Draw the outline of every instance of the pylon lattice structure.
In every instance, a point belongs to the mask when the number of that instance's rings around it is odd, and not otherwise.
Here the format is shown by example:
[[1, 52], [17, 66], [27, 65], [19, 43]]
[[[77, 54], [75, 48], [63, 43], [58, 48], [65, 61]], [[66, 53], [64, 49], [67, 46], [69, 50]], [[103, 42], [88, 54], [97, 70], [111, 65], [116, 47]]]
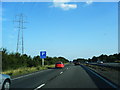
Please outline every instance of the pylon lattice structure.
[[13, 21], [18, 23], [18, 27], [16, 28], [18, 28], [18, 32], [17, 43], [17, 47], [16, 52], [18, 52], [22, 54], [24, 54], [24, 40], [23, 33], [24, 35], [23, 30], [27, 28], [24, 27], [24, 23], [27, 23], [24, 21], [24, 17], [25, 17], [22, 13], [18, 15], [17, 14], [15, 19], [17, 20]]

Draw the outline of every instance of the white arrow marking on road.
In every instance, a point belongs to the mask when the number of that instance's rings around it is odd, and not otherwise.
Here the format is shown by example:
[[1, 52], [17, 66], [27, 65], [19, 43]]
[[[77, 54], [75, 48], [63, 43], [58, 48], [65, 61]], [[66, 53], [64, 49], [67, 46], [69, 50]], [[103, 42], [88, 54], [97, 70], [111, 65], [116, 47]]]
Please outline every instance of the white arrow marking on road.
[[42, 84], [35, 89], [33, 90], [37, 90], [45, 85], [46, 84]]

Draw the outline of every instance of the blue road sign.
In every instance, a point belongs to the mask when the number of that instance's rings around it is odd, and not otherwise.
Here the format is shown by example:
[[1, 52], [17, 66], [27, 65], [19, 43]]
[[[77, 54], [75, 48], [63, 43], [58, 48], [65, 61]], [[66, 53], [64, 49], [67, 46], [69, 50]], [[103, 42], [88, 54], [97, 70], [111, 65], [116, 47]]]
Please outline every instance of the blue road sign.
[[46, 58], [46, 51], [41, 51], [40, 54], [40, 58], [43, 58], [41, 59]]

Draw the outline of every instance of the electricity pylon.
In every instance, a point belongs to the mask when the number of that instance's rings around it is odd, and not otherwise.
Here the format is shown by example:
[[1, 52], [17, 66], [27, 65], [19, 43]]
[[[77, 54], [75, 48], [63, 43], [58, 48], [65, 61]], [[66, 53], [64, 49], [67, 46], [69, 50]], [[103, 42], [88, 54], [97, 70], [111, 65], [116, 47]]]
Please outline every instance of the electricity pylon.
[[17, 43], [17, 47], [16, 52], [18, 52], [24, 54], [24, 41], [23, 30], [27, 28], [24, 27], [24, 23], [27, 23], [24, 21], [24, 17], [25, 17], [22, 13], [18, 15], [16, 15], [14, 23], [15, 22], [19, 23], [18, 24], [18, 28], [17, 26], [18, 30], [18, 34]]

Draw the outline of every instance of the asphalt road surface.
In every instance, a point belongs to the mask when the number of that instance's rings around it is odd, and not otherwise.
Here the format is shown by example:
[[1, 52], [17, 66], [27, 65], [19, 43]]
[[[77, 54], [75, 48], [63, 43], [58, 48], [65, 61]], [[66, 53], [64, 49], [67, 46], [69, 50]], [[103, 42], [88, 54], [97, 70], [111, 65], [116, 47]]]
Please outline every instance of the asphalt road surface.
[[117, 88], [116, 85], [115, 85], [102, 77], [86, 67], [87, 66], [80, 65], [76, 66], [72, 64], [68, 64], [62, 69], [57, 69], [53, 68], [46, 70], [41, 71], [34, 73], [19, 77], [12, 79], [11, 90], [14, 89], [21, 88], [25, 89], [23, 88], [28, 88], [32, 90], [37, 90], [43, 88]]

